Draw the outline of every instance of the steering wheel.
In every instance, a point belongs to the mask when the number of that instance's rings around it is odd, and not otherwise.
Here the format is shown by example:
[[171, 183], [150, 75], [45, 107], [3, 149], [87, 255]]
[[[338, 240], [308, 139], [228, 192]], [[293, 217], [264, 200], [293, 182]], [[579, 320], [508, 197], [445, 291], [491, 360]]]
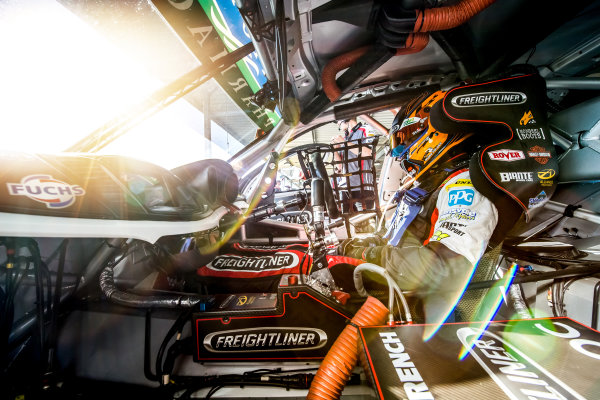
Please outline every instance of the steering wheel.
[[324, 194], [327, 211], [330, 219], [334, 219], [339, 218], [339, 212], [336, 200], [326, 168], [321, 155], [321, 151], [326, 151], [331, 152], [332, 150], [329, 145], [321, 143], [314, 143], [296, 147], [288, 150], [287, 154], [297, 153], [303, 173], [307, 176], [310, 171], [310, 177], [317, 177], [323, 179], [324, 183]]

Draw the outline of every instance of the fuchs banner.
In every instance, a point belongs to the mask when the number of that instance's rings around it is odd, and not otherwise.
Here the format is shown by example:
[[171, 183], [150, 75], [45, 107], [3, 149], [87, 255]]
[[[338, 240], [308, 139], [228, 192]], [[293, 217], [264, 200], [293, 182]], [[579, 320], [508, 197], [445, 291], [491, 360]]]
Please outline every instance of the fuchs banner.
[[455, 323], [443, 325], [433, 338], [426, 342], [423, 338], [424, 325], [392, 327], [360, 328], [363, 348], [362, 362], [372, 381], [380, 399], [461, 399], [496, 400], [505, 399], [520, 400], [543, 399], [600, 399], [597, 372], [600, 367], [600, 333], [567, 318], [552, 318], [515, 321], [492, 322], [488, 327], [483, 323]]
[[[215, 0], [152, 0], [152, 2], [176, 33], [202, 64], [210, 63], [251, 41], [243, 31], [243, 20], [233, 2], [219, 2]], [[262, 86], [267, 81], [262, 72], [263, 68], [255, 53], [254, 53], [228, 68], [215, 78], [220, 85], [246, 114], [263, 130], [270, 131], [280, 118], [277, 114], [256, 105], [252, 102], [252, 97]]]

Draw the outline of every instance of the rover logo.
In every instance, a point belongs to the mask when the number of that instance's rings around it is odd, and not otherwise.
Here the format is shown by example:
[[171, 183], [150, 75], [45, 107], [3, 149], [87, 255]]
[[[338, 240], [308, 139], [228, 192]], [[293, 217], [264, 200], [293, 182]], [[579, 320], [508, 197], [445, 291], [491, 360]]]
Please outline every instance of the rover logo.
[[524, 160], [525, 156], [523, 152], [519, 150], [502, 149], [500, 150], [490, 151], [487, 153], [491, 160], [504, 161], [511, 162], [513, 161]]
[[473, 357], [507, 395], [511, 399], [530, 399], [534, 398], [559, 399], [583, 399], [583, 397], [529, 357], [494, 333], [476, 328], [465, 327], [457, 330], [457, 337]]
[[513, 105], [525, 103], [528, 97], [522, 92], [483, 92], [481, 93], [477, 93], [457, 96], [451, 99], [451, 103], [456, 107], [492, 106], [499, 105]]
[[217, 353], [256, 352], [279, 351], [302, 351], [319, 349], [327, 343], [327, 335], [323, 330], [315, 328], [295, 327], [268, 327], [264, 328], [253, 328], [215, 332], [209, 334], [204, 338], [203, 343], [206, 350], [210, 352]]
[[7, 183], [8, 191], [9, 195], [16, 196], [25, 196], [35, 201], [46, 204], [48, 208], [56, 209], [68, 207], [74, 203], [76, 196], [83, 196], [86, 192], [78, 185], [71, 185], [53, 178], [49, 175], [30, 175], [21, 179], [21, 183]]

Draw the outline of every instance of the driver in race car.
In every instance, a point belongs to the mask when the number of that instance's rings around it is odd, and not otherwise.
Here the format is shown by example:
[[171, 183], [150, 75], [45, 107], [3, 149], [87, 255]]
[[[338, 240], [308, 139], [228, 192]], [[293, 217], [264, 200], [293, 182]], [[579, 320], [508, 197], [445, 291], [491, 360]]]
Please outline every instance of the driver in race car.
[[[480, 137], [498, 137], [492, 134], [476, 136], [472, 132], [456, 130], [453, 134], [439, 129], [436, 118], [445, 92], [438, 91], [420, 96], [396, 115], [390, 134], [392, 156], [396, 157], [406, 174], [405, 183], [397, 193], [398, 205], [386, 235], [344, 240], [337, 249], [340, 254], [383, 266], [404, 291], [412, 291], [423, 300], [424, 311], [428, 321], [437, 320], [467, 319], [471, 317], [452, 312], [479, 261], [486, 250], [495, 231], [495, 243], [501, 243], [504, 234], [514, 223], [521, 212], [515, 204], [512, 208], [517, 208], [506, 221], [502, 222], [496, 205], [473, 186], [469, 164], [471, 157], [485, 145]], [[494, 133], [496, 127], [485, 128]], [[500, 221], [503, 229], [497, 230]]]

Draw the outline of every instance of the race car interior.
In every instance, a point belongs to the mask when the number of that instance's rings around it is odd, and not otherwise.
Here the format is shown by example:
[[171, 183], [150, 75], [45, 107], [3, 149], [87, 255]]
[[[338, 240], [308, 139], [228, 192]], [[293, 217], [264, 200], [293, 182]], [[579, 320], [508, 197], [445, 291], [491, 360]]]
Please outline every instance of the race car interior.
[[[130, 25], [161, 46], [158, 32], [168, 33], [195, 63], [152, 93], [143, 90], [142, 101], [82, 132], [56, 152], [3, 149], [0, 195], [0, 383], [6, 399], [139, 397], [158, 398], [392, 399], [477, 398], [600, 398], [596, 373], [600, 360], [600, 0], [559, 1], [501, 0], [198, 0], [143, 0], [111, 1], [37, 0], [0, 5], [0, 20], [21, 25], [50, 5], [117, 41], [116, 27]], [[162, 144], [177, 160], [167, 166], [110, 151], [131, 129], [180, 101], [201, 114], [208, 148], [220, 140], [228, 143], [225, 155], [187, 158]], [[461, 246], [471, 267], [460, 279], [438, 273], [433, 286], [409, 287], [383, 263], [383, 254], [408, 248], [405, 233], [410, 225], [418, 247], [436, 250], [432, 263]], [[223, 131], [212, 128], [205, 96], [220, 97], [233, 112], [218, 121]], [[178, 125], [167, 126], [160, 139], [195, 153], [203, 145], [177, 137]], [[477, 219], [493, 221], [485, 242], [477, 242], [467, 228]], [[492, 211], [470, 207], [479, 195]], [[341, 124], [354, 120], [344, 138]], [[348, 139], [349, 134], [365, 131], [363, 137]], [[138, 147], [139, 137], [124, 147]]]

